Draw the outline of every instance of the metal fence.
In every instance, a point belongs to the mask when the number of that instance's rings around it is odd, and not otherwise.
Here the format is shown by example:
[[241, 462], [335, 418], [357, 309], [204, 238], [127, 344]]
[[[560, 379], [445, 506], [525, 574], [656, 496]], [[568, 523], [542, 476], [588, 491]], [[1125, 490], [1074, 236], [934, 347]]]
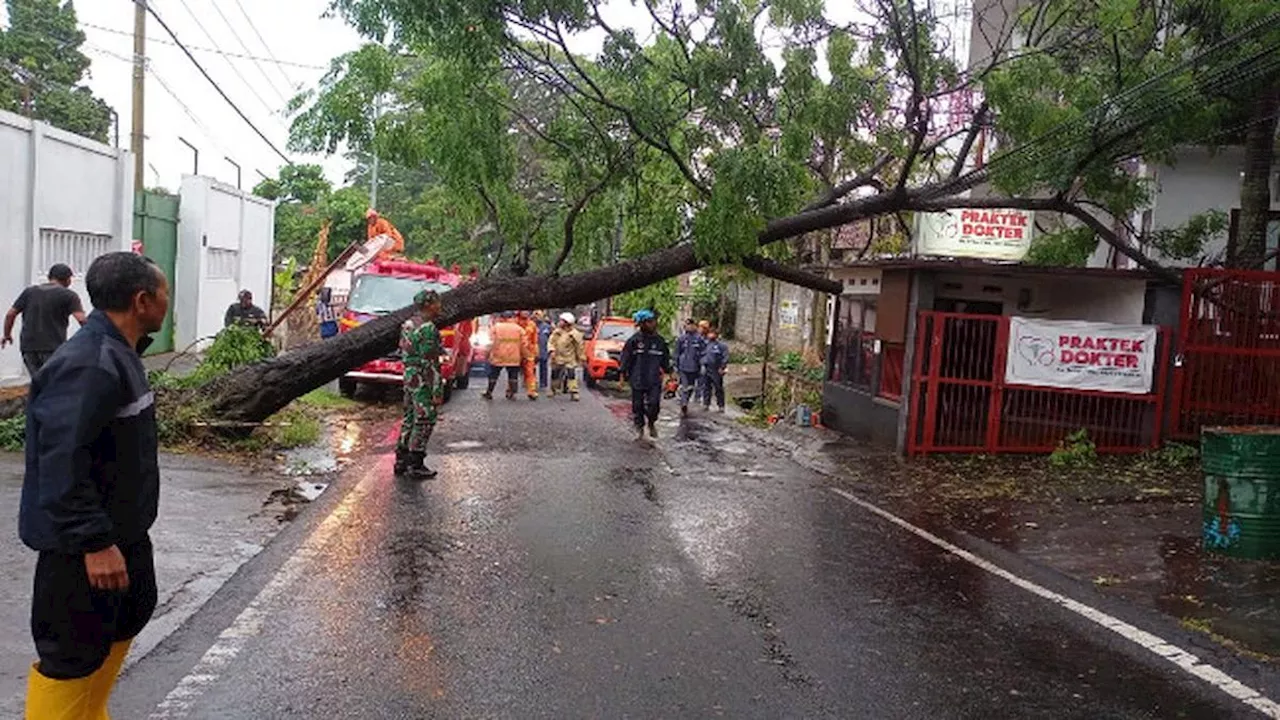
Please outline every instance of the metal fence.
[[1006, 317], [925, 311], [920, 313], [912, 372], [913, 392], [908, 424], [907, 450], [912, 454], [947, 452], [991, 453], [1052, 451], [1067, 435], [1083, 429], [1101, 453], [1139, 452], [1160, 446], [1170, 340], [1167, 329], [1160, 328], [1156, 375], [1152, 392], [1142, 395], [1005, 384], [1005, 367], [1010, 323]]
[[1175, 367], [1171, 434], [1182, 439], [1196, 439], [1202, 426], [1233, 424], [1280, 424], [1280, 272], [1197, 268], [1185, 271], [1182, 312]]

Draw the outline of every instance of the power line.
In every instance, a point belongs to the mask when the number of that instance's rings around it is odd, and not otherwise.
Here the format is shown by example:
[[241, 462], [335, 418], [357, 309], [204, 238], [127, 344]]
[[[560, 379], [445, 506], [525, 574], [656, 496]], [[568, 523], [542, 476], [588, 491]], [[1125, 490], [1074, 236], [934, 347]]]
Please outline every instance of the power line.
[[[215, 146], [219, 151], [225, 154], [224, 146], [218, 141], [217, 137], [191, 109], [154, 68], [148, 62], [144, 62], [144, 69], [178, 105], [183, 112], [193, 123]], [[132, 57], [115, 52], [92, 43], [85, 42], [85, 48], [92, 52], [113, 58], [132, 65], [134, 61]]]
[[160, 17], [153, 4], [144, 0], [134, 0], [135, 3], [141, 3], [172, 39], [175, 45], [184, 52], [187, 57], [219, 94], [246, 124], [287, 164], [292, 165], [292, 161], [282, 152], [275, 145], [249, 118], [233, 101], [187, 48], [183, 45], [169, 25]]
[[[210, 4], [230, 31], [233, 37], [242, 48], [247, 55], [250, 51], [250, 49], [233, 26], [229, 19], [219, 6], [216, 0], [210, 0]], [[279, 90], [260, 62], [256, 59], [252, 61], [271, 89], [276, 95], [282, 103], [287, 104], [289, 100]]]
[[248, 14], [240, 0], [233, 0], [252, 31], [262, 45], [284, 79], [287, 87], [295, 91], [301, 86], [295, 84], [284, 70], [281, 63], [274, 55], [269, 44], [265, 40], [250, 16]]
[[[198, 46], [188, 45], [188, 49], [198, 52], [204, 52], [216, 54], [229, 58], [253, 60], [269, 60], [277, 64], [309, 70], [329, 70], [327, 66], [309, 64], [293, 61], [276, 59], [273, 54], [271, 58], [265, 58], [258, 56], [230, 52], [219, 49]], [[126, 37], [132, 37], [133, 33], [129, 31], [98, 25], [81, 21], [80, 26], [108, 33]], [[154, 43], [174, 47], [178, 47], [174, 42], [158, 38], [149, 37], [145, 40], [149, 43]], [[295, 87], [291, 81], [290, 88]]]
[[[268, 103], [240, 71], [238, 67], [228, 59], [223, 57], [227, 64], [250, 92], [262, 105], [276, 122], [280, 121], [276, 116], [277, 110]], [[221, 49], [218, 43], [199, 18], [190, 7], [186, 0], [179, 0], [180, 3], [209, 41], [216, 48]]]

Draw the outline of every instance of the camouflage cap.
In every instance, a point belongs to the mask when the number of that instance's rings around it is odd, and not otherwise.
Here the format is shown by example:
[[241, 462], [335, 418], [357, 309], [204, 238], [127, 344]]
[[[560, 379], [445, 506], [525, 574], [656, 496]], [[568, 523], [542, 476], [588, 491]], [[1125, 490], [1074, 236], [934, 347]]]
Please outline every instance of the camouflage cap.
[[416, 307], [422, 308], [436, 303], [440, 301], [439, 293], [433, 290], [424, 289], [418, 292], [414, 297], [414, 303]]

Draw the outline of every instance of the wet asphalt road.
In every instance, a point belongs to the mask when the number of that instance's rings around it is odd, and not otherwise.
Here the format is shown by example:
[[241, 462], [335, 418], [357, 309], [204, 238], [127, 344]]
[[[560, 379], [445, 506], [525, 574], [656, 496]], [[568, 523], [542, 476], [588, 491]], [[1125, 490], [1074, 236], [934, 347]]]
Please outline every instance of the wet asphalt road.
[[[725, 424], [695, 417], [681, 426], [666, 416], [657, 449], [631, 442], [622, 401], [590, 394], [580, 403], [483, 401], [471, 390], [455, 395], [432, 442], [439, 479], [418, 485], [390, 478], [391, 438], [382, 427], [376, 450], [354, 464], [314, 521], [233, 584], [206, 614], [132, 669], [123, 679], [113, 707], [117, 718], [146, 718], [170, 694], [160, 717], [259, 719], [282, 718], [1180, 718], [1252, 717], [1219, 692], [1146, 657], [1114, 636], [924, 542], [830, 493], [826, 482]], [[171, 694], [209, 646], [204, 662]], [[265, 598], [242, 611], [260, 590]]]

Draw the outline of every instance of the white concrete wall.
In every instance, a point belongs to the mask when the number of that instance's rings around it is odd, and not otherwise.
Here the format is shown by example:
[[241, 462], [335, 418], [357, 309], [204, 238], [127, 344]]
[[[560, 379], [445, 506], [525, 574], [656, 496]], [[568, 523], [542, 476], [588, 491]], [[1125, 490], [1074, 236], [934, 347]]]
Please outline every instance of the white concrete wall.
[[[1152, 225], [1154, 229], [1174, 228], [1185, 224], [1192, 216], [1214, 209], [1227, 213], [1240, 207], [1241, 174], [1244, 169], [1244, 152], [1242, 147], [1227, 147], [1214, 152], [1204, 148], [1186, 148], [1179, 151], [1175, 165], [1155, 168], [1157, 192], [1152, 209]], [[1226, 233], [1214, 243], [1205, 247], [1206, 254], [1214, 258], [1226, 251]], [[1280, 202], [1276, 199], [1280, 189], [1273, 173], [1273, 196], [1272, 209], [1280, 211]]]
[[272, 261], [274, 250], [274, 203], [204, 176], [186, 176], [182, 181], [176, 273], [180, 293], [174, 298], [175, 342], [179, 350], [195, 343], [202, 348], [223, 326], [223, 317], [228, 306], [235, 302], [240, 289], [250, 289], [257, 305], [270, 312], [272, 284]]
[[[87, 311], [91, 308], [82, 278], [94, 258], [105, 252], [131, 249], [133, 208], [132, 158], [130, 153], [0, 110], [0, 240], [6, 250], [5, 262], [0, 264], [0, 301], [11, 303], [25, 286], [44, 281], [50, 265], [60, 262], [70, 265], [76, 274], [73, 285]], [[0, 352], [0, 385], [22, 384], [28, 380], [16, 346]], [[14, 330], [15, 339], [20, 335], [20, 319]], [[74, 334], [78, 326], [73, 320], [68, 331]]]
[[[1017, 276], [957, 274], [939, 274], [935, 288], [935, 298], [1003, 303], [1003, 314], [1059, 320], [1077, 320], [1141, 325], [1145, 303], [1146, 281], [1142, 279], [1108, 278], [1084, 278], [1064, 276]], [[1018, 306], [1024, 297], [1030, 301], [1023, 307]], [[987, 292], [987, 288], [998, 288], [1000, 292]]]

